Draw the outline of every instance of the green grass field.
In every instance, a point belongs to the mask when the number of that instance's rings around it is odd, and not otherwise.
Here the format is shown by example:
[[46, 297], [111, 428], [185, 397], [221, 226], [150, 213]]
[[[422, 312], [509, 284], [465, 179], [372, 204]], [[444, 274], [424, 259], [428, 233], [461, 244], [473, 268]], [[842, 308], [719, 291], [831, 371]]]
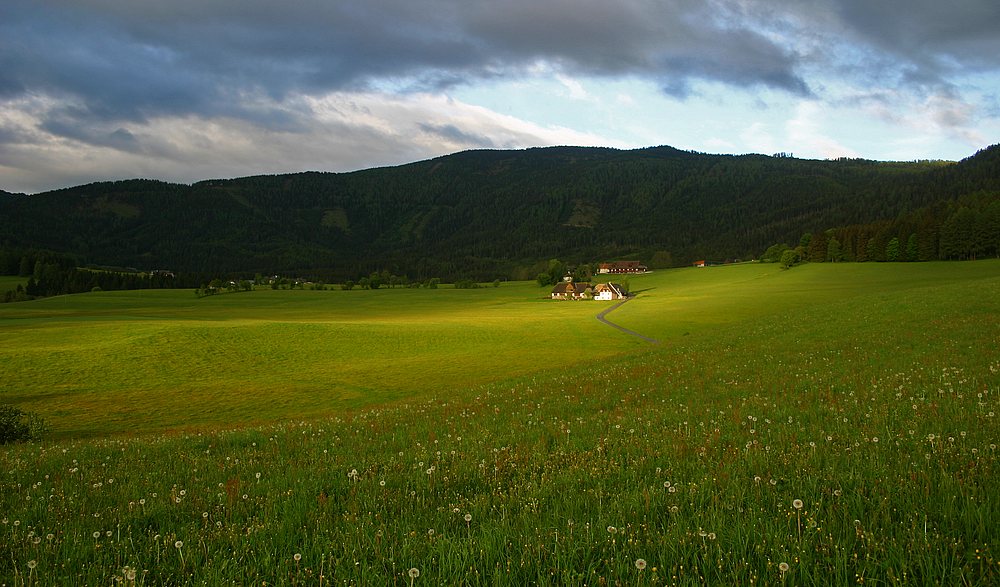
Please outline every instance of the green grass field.
[[593, 318], [594, 305], [549, 303], [537, 286], [522, 284], [474, 290], [274, 291], [270, 289], [198, 299], [189, 291], [106, 292], [62, 297], [0, 307], [0, 359], [4, 399], [47, 414], [57, 437], [139, 432], [203, 425], [225, 425], [342, 413], [346, 409], [441, 393], [442, 388], [459, 389], [554, 367], [566, 367], [634, 349], [642, 343], [609, 332]]
[[27, 284], [27, 278], [15, 276], [0, 276], [0, 294], [1, 294], [9, 290], [14, 290], [19, 284], [23, 286]]
[[[1000, 424], [1000, 261], [966, 263], [805, 265], [785, 272], [766, 264], [667, 271], [630, 279], [639, 296], [608, 317], [663, 342], [652, 346], [596, 322], [600, 303], [544, 301], [542, 289], [526, 284], [481, 290], [341, 292], [263, 291], [196, 300], [173, 291], [91, 294], [0, 307], [1, 398], [40, 413], [55, 424], [55, 442], [4, 448], [0, 455], [0, 553], [0, 582], [12, 585], [103, 584], [502, 585], [997, 584], [1000, 580]], [[236, 423], [271, 422], [237, 429]]]

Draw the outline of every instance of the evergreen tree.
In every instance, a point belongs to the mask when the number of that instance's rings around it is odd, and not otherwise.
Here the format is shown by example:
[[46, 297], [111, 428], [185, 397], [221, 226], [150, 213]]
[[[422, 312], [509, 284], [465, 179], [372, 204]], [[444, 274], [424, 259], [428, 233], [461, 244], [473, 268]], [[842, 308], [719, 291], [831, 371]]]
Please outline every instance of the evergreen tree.
[[900, 246], [899, 239], [894, 237], [887, 243], [886, 250], [886, 260], [891, 262], [900, 261]]
[[827, 241], [828, 237], [825, 233], [818, 233], [813, 235], [809, 242], [808, 249], [809, 252], [808, 257], [809, 262], [823, 262], [827, 260], [828, 252], [828, 245]]
[[827, 246], [826, 260], [830, 262], [839, 262], [844, 260], [840, 242], [834, 237], [830, 237]]
[[907, 241], [905, 259], [907, 261], [917, 261], [919, 258], [919, 251], [917, 235], [916, 233], [912, 233], [909, 237]]

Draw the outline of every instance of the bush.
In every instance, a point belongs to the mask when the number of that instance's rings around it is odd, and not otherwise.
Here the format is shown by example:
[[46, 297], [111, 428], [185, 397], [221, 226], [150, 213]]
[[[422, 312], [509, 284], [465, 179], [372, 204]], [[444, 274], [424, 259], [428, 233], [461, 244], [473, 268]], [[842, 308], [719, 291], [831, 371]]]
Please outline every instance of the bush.
[[37, 441], [47, 431], [47, 427], [43, 420], [35, 414], [30, 412], [25, 412], [15, 406], [7, 405], [0, 405], [0, 445], [18, 442]]
[[798, 252], [794, 249], [790, 249], [783, 252], [780, 260], [781, 268], [786, 269], [790, 268], [796, 264], [800, 261], [800, 256]]

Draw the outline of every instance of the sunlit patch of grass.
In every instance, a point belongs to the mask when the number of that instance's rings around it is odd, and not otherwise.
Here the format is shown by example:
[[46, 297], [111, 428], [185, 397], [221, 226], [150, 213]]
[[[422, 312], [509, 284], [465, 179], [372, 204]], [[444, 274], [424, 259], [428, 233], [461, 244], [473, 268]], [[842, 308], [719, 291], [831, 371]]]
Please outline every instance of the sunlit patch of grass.
[[456, 385], [390, 404], [347, 410], [332, 418], [127, 439], [77, 440], [6, 448], [0, 455], [0, 552], [0, 574], [14, 584], [101, 584], [110, 581], [139, 584], [227, 583], [416, 585], [467, 584], [807, 584], [994, 584], [1000, 581], [999, 528], [1000, 360], [1000, 276], [873, 292], [744, 320], [739, 328], [714, 330], [583, 367], [461, 387]]
[[269, 421], [309, 414], [316, 416], [338, 413], [346, 409], [437, 393], [445, 381], [450, 388], [471, 386], [556, 367], [565, 367], [637, 348], [641, 344], [625, 336], [601, 338], [605, 328], [591, 317], [598, 311], [594, 305], [551, 303], [537, 286], [524, 284], [474, 290], [410, 290], [331, 292], [262, 290], [250, 293], [196, 299], [190, 292], [165, 291], [115, 292], [60, 297], [0, 308], [0, 357], [3, 361], [3, 392], [8, 400], [45, 414], [59, 437], [141, 432], [167, 428]]

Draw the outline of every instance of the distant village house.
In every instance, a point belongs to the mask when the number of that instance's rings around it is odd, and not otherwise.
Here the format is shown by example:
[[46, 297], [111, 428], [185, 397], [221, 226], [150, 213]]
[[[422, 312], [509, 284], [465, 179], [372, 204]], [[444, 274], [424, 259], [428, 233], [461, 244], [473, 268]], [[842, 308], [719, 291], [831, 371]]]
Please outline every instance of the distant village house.
[[610, 263], [600, 263], [598, 271], [599, 274], [638, 274], [647, 272], [647, 266], [643, 265], [638, 261], [619, 261]]
[[585, 282], [574, 283], [571, 276], [566, 276], [563, 281], [556, 285], [551, 291], [551, 299], [566, 300], [592, 299], [603, 301], [626, 299], [629, 295], [622, 285], [613, 283], [599, 283], [595, 285]]
[[571, 276], [566, 276], [564, 280], [556, 285], [551, 292], [551, 298], [563, 300], [574, 299], [587, 299], [591, 297], [593, 293], [591, 284], [584, 282], [574, 283]]
[[618, 300], [627, 298], [628, 294], [627, 293], [620, 284], [610, 283], [599, 283], [594, 288], [594, 300], [609, 301]]

